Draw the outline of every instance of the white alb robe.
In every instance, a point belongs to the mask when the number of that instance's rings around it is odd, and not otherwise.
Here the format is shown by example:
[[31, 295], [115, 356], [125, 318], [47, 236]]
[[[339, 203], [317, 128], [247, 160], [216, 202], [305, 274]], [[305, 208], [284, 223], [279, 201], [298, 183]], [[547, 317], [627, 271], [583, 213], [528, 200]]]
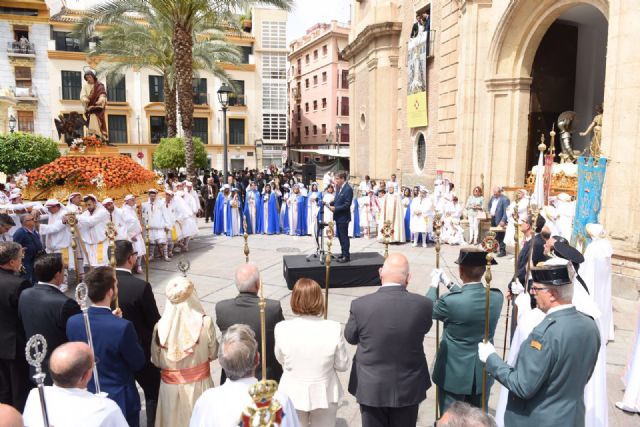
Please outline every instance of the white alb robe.
[[124, 215], [127, 231], [128, 238], [132, 243], [134, 249], [139, 257], [146, 255], [146, 244], [142, 232], [142, 226], [137, 214], [136, 207], [123, 204], [122, 211]]
[[391, 194], [387, 193], [384, 198], [381, 204], [381, 211], [378, 230], [378, 240], [384, 240], [382, 233], [382, 229], [386, 221], [390, 221], [393, 232], [390, 242], [393, 243], [402, 243], [406, 242], [406, 238], [404, 226], [404, 218], [402, 204], [399, 194]]
[[[62, 388], [55, 386], [44, 386], [44, 391], [49, 422], [51, 426], [70, 427], [128, 427], [128, 423], [117, 404], [112, 400], [106, 397], [93, 394], [84, 389], [72, 388]], [[24, 425], [30, 427], [39, 427], [44, 426], [38, 389], [34, 388], [30, 391], [23, 414]]]
[[428, 224], [430, 221], [428, 214], [431, 203], [428, 197], [417, 196], [419, 197], [412, 199], [411, 207], [410, 226], [412, 233], [427, 233], [428, 229]]
[[105, 233], [107, 223], [110, 219], [109, 212], [99, 204], [91, 214], [88, 209], [78, 216], [78, 227], [82, 241], [87, 252], [84, 257], [84, 265], [88, 265], [92, 267], [108, 265], [108, 241]]

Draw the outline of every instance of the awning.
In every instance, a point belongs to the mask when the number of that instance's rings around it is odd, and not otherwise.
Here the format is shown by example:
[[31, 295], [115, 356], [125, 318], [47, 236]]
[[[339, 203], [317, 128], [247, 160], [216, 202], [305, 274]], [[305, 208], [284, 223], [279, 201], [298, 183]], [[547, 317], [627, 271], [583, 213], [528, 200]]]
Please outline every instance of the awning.
[[308, 153], [321, 155], [325, 156], [345, 158], [350, 158], [350, 149], [346, 148], [341, 148], [340, 150], [334, 149], [292, 149], [290, 150], [302, 153]]

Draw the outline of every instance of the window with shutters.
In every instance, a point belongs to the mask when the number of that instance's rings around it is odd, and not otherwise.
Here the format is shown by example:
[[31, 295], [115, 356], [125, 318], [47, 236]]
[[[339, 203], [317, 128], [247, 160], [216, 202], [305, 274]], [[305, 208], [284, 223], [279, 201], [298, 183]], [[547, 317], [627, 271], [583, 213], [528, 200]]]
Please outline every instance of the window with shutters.
[[159, 143], [161, 138], [166, 138], [168, 134], [166, 120], [164, 116], [150, 116], [150, 125], [151, 143], [155, 144]]
[[20, 132], [30, 133], [34, 133], [34, 112], [30, 111], [17, 111], [17, 130]]
[[62, 100], [80, 100], [81, 84], [81, 72], [77, 71], [61, 71], [62, 87]]
[[124, 74], [118, 76], [107, 79], [107, 97], [109, 101], [114, 102], [126, 102], [126, 83]]
[[116, 115], [108, 114], [108, 123], [109, 143], [120, 143], [125, 144], [128, 142], [127, 121], [127, 115]]
[[208, 118], [193, 118], [192, 127], [192, 136], [197, 137], [201, 140], [203, 144], [208, 144]]
[[164, 102], [164, 90], [163, 86], [164, 82], [164, 76], [150, 75], [149, 78], [149, 102]]
[[231, 118], [229, 121], [229, 145], [245, 145], [245, 119]]

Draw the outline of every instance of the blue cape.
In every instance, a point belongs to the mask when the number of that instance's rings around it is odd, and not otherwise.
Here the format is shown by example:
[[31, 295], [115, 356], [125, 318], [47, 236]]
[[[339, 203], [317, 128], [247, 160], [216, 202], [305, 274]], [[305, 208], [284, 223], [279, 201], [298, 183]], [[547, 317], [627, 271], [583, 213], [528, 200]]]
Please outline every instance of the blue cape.
[[307, 229], [307, 196], [300, 196], [299, 194], [297, 201], [298, 211], [298, 215], [296, 229], [296, 235], [303, 236], [308, 234]]
[[[225, 234], [228, 236], [232, 236], [232, 221], [231, 212], [232, 210], [231, 205], [232, 199], [230, 199], [227, 208], [227, 219], [226, 230]], [[242, 203], [240, 199], [238, 199], [239, 207], [239, 233], [242, 234], [244, 233], [243, 222], [243, 212]]]
[[[263, 229], [262, 232], [269, 234], [280, 234], [280, 224], [279, 217], [280, 211], [279, 206], [278, 199], [277, 195], [272, 191], [269, 196], [268, 205], [268, 224], [263, 224]], [[263, 223], [264, 219], [260, 220]], [[263, 214], [261, 216], [263, 219]]]
[[224, 205], [224, 195], [222, 191], [218, 195], [216, 201], [214, 216], [213, 231], [215, 235], [220, 235], [224, 233], [226, 228], [224, 221], [224, 211], [223, 213]]
[[405, 228], [406, 241], [411, 241], [410, 221], [411, 215], [411, 209], [412, 199], [408, 205], [404, 220]]

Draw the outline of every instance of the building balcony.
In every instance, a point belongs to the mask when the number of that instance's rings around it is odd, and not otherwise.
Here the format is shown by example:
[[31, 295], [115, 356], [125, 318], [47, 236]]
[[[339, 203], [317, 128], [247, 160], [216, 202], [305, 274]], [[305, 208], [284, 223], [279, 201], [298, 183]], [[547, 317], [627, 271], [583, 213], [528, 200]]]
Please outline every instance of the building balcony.
[[35, 58], [35, 47], [33, 43], [26, 41], [19, 41], [17, 42], [8, 42], [8, 46], [7, 49], [8, 55], [12, 56], [29, 57]]
[[246, 102], [246, 98], [244, 94], [240, 94], [236, 95], [231, 95], [229, 98], [229, 106], [233, 106], [242, 107], [247, 106]]
[[29, 88], [17, 87], [13, 89], [13, 93], [17, 101], [22, 102], [37, 102], [37, 94], [34, 88]]

